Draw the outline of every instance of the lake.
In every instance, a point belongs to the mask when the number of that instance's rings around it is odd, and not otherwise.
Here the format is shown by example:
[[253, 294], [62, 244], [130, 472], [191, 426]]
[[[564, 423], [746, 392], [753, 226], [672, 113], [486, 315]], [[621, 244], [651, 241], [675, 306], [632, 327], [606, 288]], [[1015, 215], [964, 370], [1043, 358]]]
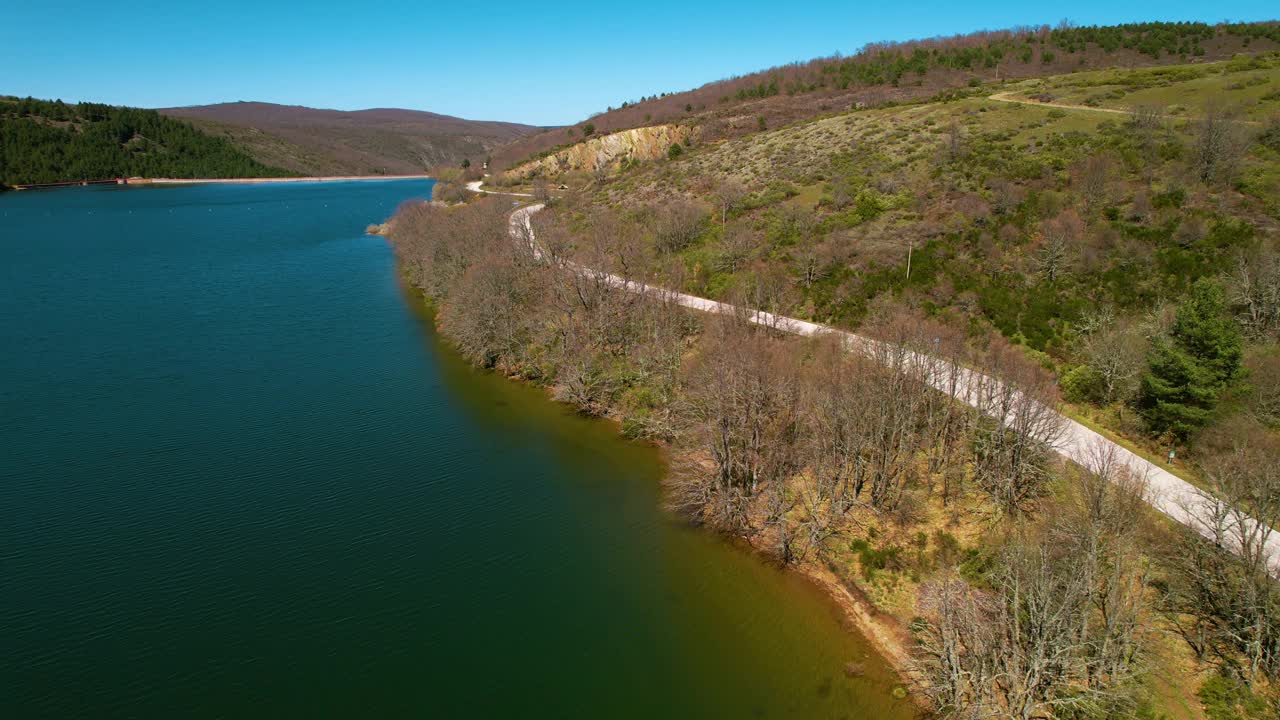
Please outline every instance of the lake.
[[[661, 509], [662, 458], [654, 448], [622, 440], [610, 424], [578, 417], [537, 389], [469, 368], [436, 333], [421, 303], [401, 285], [387, 243], [362, 232], [408, 199], [429, 196], [427, 181], [77, 189], [0, 194], [0, 714], [9, 718], [545, 717], [550, 718], [907, 718], [911, 707], [890, 695], [895, 679], [818, 590], [705, 531], [688, 527]], [[847, 679], [842, 667], [851, 660], [866, 664], [866, 676]]]

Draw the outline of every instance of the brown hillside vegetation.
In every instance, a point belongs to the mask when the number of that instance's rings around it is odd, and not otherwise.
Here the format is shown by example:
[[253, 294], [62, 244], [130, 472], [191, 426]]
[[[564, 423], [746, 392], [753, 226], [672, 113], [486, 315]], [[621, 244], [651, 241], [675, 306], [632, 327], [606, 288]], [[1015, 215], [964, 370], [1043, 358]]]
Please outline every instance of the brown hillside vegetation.
[[696, 89], [628, 101], [571, 128], [558, 128], [526, 136], [494, 152], [494, 167], [506, 169], [592, 134], [599, 135], [636, 127], [670, 123], [699, 125], [705, 140], [733, 137], [852, 108], [921, 99], [986, 81], [1019, 79], [1108, 67], [1128, 68], [1226, 59], [1245, 50], [1262, 51], [1280, 48], [1280, 25], [1269, 23], [1206, 25], [1202, 23], [1147, 23], [1109, 27], [1040, 26], [894, 43], [872, 43], [854, 55], [814, 59], [706, 84]]
[[[1113, 31], [1095, 31], [1099, 53], [1134, 53], [1157, 63], [969, 83], [907, 102], [824, 111], [811, 118], [683, 144], [661, 158], [538, 178], [534, 192], [550, 206], [532, 218], [542, 256], [506, 236], [509, 199], [406, 209], [393, 239], [409, 276], [436, 300], [444, 329], [475, 362], [540, 383], [585, 412], [616, 417], [627, 435], [670, 443], [670, 502], [691, 517], [751, 542], [783, 563], [835, 577], [883, 618], [894, 618], [912, 656], [903, 666], [942, 717], [1261, 720], [1280, 717], [1280, 586], [1269, 573], [1268, 539], [1280, 522], [1280, 64], [1275, 23], [1250, 26], [1166, 26], [1156, 45], [1107, 50]], [[1059, 431], [1049, 407], [1058, 408], [1187, 479], [1211, 499], [1196, 517], [1214, 530], [1210, 542], [1148, 509], [1146, 478], [1131, 475], [1104, 446], [1078, 466], [1057, 461], [1049, 443]], [[674, 303], [622, 293], [583, 266], [729, 303], [849, 329], [884, 341], [870, 358], [852, 356], [828, 341], [782, 337], [738, 318], [694, 316]], [[964, 367], [1002, 380], [997, 424], [932, 388], [942, 369]], [[835, 85], [788, 95], [765, 86], [764, 97], [725, 101], [806, 108]], [[1186, 42], [1188, 62], [1167, 64], [1164, 46]], [[1211, 62], [1213, 44], [1250, 49]], [[1076, 37], [1064, 28], [1051, 61]], [[593, 138], [614, 129], [595, 119]]]
[[160, 113], [188, 120], [212, 135], [227, 137], [263, 163], [309, 175], [419, 173], [436, 164], [454, 165], [468, 159], [479, 166], [493, 148], [540, 129], [513, 123], [468, 120], [434, 113], [399, 109], [374, 109], [349, 112], [253, 102], [238, 102], [212, 105], [162, 109]]

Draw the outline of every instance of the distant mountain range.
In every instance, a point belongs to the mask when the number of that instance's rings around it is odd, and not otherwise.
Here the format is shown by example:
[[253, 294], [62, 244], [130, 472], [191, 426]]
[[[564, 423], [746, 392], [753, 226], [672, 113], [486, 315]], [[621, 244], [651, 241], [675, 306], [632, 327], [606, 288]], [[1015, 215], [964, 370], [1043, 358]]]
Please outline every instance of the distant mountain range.
[[186, 120], [210, 135], [226, 138], [261, 163], [306, 175], [361, 174], [396, 174], [422, 172], [435, 165], [460, 163], [466, 158], [479, 165], [493, 149], [546, 128], [505, 122], [475, 121], [429, 112], [389, 108], [343, 111], [255, 102], [235, 102], [220, 104], [159, 109], [161, 114]]

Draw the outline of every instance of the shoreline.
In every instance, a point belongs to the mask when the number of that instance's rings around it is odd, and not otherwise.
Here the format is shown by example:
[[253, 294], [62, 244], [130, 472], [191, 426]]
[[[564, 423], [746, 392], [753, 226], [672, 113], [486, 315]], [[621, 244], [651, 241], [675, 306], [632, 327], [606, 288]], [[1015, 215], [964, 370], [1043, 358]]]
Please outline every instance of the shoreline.
[[208, 184], [238, 184], [242, 185], [288, 183], [368, 182], [377, 181], [430, 180], [432, 176], [424, 174], [404, 175], [355, 175], [234, 178], [146, 178], [140, 177], [23, 184], [8, 186], [0, 184], [0, 191], [22, 192], [36, 190], [49, 190], [76, 187], [101, 186], [124, 186], [183, 185]]
[[433, 179], [430, 175], [421, 174], [411, 175], [364, 175], [284, 177], [247, 178], [128, 178], [125, 186], [205, 184], [258, 184], [281, 183], [308, 183], [419, 180]]
[[[750, 537], [723, 532], [711, 526], [699, 525], [699, 531], [711, 533], [749, 553], [758, 562], [770, 564], [811, 584], [836, 608], [843, 619], [845, 632], [855, 632], [897, 678], [892, 687], [900, 687], [907, 691], [906, 700], [917, 709], [920, 718], [930, 709], [925, 696], [915, 691], [918, 680], [911, 671], [911, 657], [904, 620], [880, 609], [858, 589], [850, 587], [820, 559], [809, 559], [797, 564], [780, 564], [769, 552]], [[539, 385], [516, 373], [505, 372], [496, 368], [486, 370], [472, 364], [473, 370], [496, 373], [508, 381], [530, 385], [541, 390], [547, 401], [581, 411], [571, 403], [555, 399], [552, 387]], [[629, 440], [653, 445], [662, 455], [665, 469], [677, 455], [671, 443], [657, 440]], [[453, 343], [448, 327], [438, 312], [433, 311], [429, 320], [435, 331], [447, 342]], [[591, 415], [590, 418], [608, 423], [618, 435], [622, 436], [622, 423], [615, 414]], [[400, 272], [399, 279], [421, 303], [431, 305], [422, 289], [414, 285]], [[661, 494], [665, 495], [667, 476], [665, 472], [659, 480]], [[395, 265], [402, 270], [398, 256]]]

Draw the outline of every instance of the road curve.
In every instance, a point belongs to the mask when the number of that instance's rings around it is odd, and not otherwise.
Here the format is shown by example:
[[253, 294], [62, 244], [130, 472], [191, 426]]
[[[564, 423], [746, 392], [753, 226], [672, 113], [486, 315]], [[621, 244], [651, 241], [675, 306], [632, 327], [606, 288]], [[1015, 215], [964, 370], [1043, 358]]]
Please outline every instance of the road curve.
[[[1011, 92], [1001, 92], [987, 96], [988, 100], [1039, 107], [1056, 108], [1077, 111], [1096, 112], [1128, 116], [1134, 114], [1132, 109], [1107, 108], [1055, 102], [1051, 101], [1046, 102], [1032, 99], [1014, 97]], [[1186, 120], [1193, 121], [1199, 118], [1176, 115], [1161, 114], [1157, 117], [1168, 120]], [[1254, 126], [1261, 126], [1259, 121], [1232, 119], [1227, 122], [1241, 125]]]
[[1013, 97], [1010, 92], [1000, 92], [988, 96], [988, 100], [1017, 104], [1073, 110], [1097, 112], [1124, 115], [1131, 115], [1132, 111], [1113, 108], [1107, 108], [1052, 102], [1046, 102], [1030, 99]]
[[[1087, 469], [1095, 469], [1103, 453], [1138, 478], [1144, 479], [1147, 486], [1146, 501], [1159, 512], [1208, 538], [1223, 537], [1235, 551], [1244, 537], [1251, 535], [1258, 526], [1251, 518], [1235, 523], [1219, 501], [1168, 471], [1076, 421], [1058, 414], [1062, 429], [1051, 444], [1053, 450], [1068, 460]], [[558, 261], [569, 271], [593, 277], [617, 289], [650, 297], [704, 312], [744, 317], [750, 322], [800, 336], [833, 335], [850, 350], [869, 354], [880, 345], [878, 341], [830, 326], [737, 306], [641, 283], [566, 261]], [[967, 368], [956, 367], [947, 360], [911, 352], [908, 361], [926, 369], [924, 376], [931, 386], [990, 416], [996, 415], [990, 402], [993, 388], [1001, 387], [1000, 381]], [[545, 207], [541, 203], [518, 208], [509, 217], [510, 234], [516, 241], [528, 244], [535, 257], [544, 260], [545, 254], [536, 241], [530, 217]], [[1273, 574], [1280, 576], [1280, 534], [1272, 532], [1266, 537], [1267, 561]], [[467, 184], [468, 189], [478, 193], [531, 197], [527, 194], [490, 191], [481, 189], [482, 180]], [[1216, 518], [1216, 527], [1210, 527], [1204, 518]]]

